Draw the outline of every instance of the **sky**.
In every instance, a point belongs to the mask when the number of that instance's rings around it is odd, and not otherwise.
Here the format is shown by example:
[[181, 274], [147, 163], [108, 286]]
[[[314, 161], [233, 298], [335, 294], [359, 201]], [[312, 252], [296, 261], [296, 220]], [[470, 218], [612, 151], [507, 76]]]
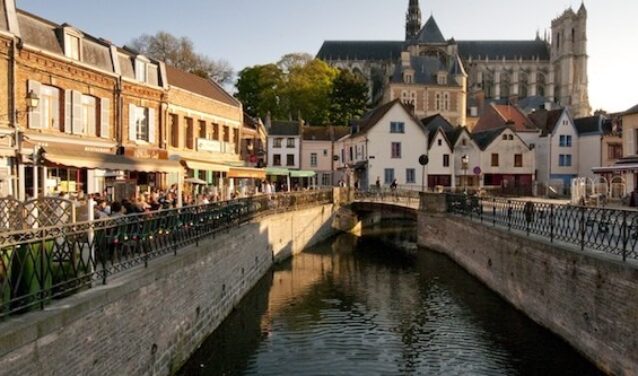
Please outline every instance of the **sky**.
[[[197, 51], [216, 59], [224, 59], [230, 62], [236, 72], [248, 66], [275, 62], [286, 53], [305, 51], [315, 56], [324, 40], [404, 40], [405, 15], [409, 0], [116, 0], [17, 0], [18, 7], [55, 22], [71, 24], [92, 35], [110, 40], [117, 45], [123, 45], [141, 34], [153, 34], [160, 30], [191, 38]], [[638, 72], [631, 70], [638, 60], [638, 0], [585, 0], [588, 13], [589, 94], [592, 107], [610, 112], [623, 111], [638, 103]], [[510, 40], [533, 39], [538, 29], [541, 35], [551, 24], [551, 20], [571, 6], [576, 11], [582, 0], [428, 0], [420, 0], [424, 21], [433, 14], [445, 37], [460, 40]]]

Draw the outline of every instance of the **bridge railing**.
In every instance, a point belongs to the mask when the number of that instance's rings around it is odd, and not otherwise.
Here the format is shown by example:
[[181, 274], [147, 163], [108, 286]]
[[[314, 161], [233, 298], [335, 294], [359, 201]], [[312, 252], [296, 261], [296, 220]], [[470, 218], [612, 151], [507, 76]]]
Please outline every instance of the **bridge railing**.
[[54, 227], [43, 227], [20, 231], [0, 233], [0, 318], [34, 309], [43, 308], [52, 301], [101, 284], [105, 284], [110, 276], [141, 265], [147, 266], [151, 260], [166, 254], [177, 254], [180, 249], [262, 215], [299, 209], [305, 207], [334, 202], [332, 190], [273, 194], [196, 206], [138, 214]]
[[533, 235], [545, 238], [551, 242], [561, 242], [579, 247], [582, 251], [587, 250], [605, 253], [619, 257], [624, 261], [631, 260], [638, 260], [638, 212], [634, 211], [556, 204], [544, 202], [527, 201], [488, 197], [483, 197], [461, 194], [446, 194], [447, 212], [468, 217], [487, 225], [498, 226], [513, 231], [520, 231], [528, 236]]
[[366, 191], [356, 191], [354, 197], [356, 201], [370, 201], [377, 202], [394, 203], [411, 206], [417, 206], [420, 199], [420, 191], [398, 189], [396, 190], [382, 188], [380, 189], [374, 189]]

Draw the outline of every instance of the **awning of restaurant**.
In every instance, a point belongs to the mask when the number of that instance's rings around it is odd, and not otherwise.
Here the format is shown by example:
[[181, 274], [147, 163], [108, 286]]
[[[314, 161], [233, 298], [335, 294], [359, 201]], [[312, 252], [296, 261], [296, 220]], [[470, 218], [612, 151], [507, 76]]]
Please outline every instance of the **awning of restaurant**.
[[284, 168], [273, 167], [269, 167], [267, 168], [266, 169], [266, 175], [275, 176], [287, 176], [291, 173], [288, 169]]
[[227, 175], [227, 177], [232, 178], [246, 178], [261, 179], [265, 179], [266, 175], [266, 170], [262, 168], [258, 168], [239, 166], [231, 166]]
[[291, 170], [290, 173], [291, 177], [302, 178], [309, 178], [317, 176], [315, 171], [303, 170]]
[[224, 164], [216, 163], [205, 161], [188, 159], [182, 158], [182, 162], [190, 169], [195, 170], [200, 170], [220, 172], [229, 172], [230, 167]]
[[93, 152], [78, 150], [53, 147], [45, 147], [43, 153], [43, 158], [47, 161], [53, 164], [63, 166], [92, 169], [115, 170], [144, 172], [175, 173], [182, 172], [183, 168], [178, 162], [169, 160], [147, 159], [134, 158], [121, 155]]

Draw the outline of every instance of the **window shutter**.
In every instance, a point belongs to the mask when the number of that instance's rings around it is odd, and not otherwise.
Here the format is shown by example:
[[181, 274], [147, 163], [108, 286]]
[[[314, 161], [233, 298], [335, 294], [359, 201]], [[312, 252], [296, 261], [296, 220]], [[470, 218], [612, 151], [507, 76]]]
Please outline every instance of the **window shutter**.
[[155, 136], [156, 132], [155, 115], [155, 109], [149, 107], [148, 112], [148, 127], [149, 143], [154, 144], [156, 143]]
[[82, 134], [87, 129], [87, 125], [83, 124], [82, 113], [82, 94], [77, 91], [72, 91], [72, 134]]
[[97, 133], [97, 100], [94, 98], [90, 98], [94, 101], [93, 104], [94, 112], [88, 116], [88, 124], [85, 125], [86, 129], [87, 135], [94, 137], [98, 136]]
[[64, 109], [64, 133], [72, 133], [72, 90], [65, 90]]
[[131, 141], [135, 141], [136, 139], [136, 106], [133, 104], [129, 104], [129, 140]]
[[100, 133], [99, 137], [104, 138], [110, 138], [110, 100], [107, 98], [101, 98], [100, 109]]
[[[28, 119], [28, 127], [31, 129], [38, 129], [42, 128], [42, 121], [41, 112], [39, 106], [34, 108], [30, 109]], [[41, 85], [39, 82], [32, 80], [28, 80], [28, 91], [33, 91], [39, 98], [41, 94]]]
[[60, 130], [61, 126], [60, 119], [60, 91], [56, 89], [52, 98], [52, 105], [53, 109], [52, 118], [52, 124], [48, 124], [51, 128], [56, 130]]

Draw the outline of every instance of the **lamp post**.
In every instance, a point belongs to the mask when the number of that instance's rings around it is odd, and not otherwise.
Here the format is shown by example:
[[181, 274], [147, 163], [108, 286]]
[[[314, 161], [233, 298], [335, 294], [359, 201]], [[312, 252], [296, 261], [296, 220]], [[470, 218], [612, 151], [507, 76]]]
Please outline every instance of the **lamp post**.
[[467, 171], [469, 163], [469, 159], [468, 155], [463, 155], [461, 159], [462, 164], [462, 168], [464, 172], [463, 179], [463, 187], [464, 193], [467, 193]]

